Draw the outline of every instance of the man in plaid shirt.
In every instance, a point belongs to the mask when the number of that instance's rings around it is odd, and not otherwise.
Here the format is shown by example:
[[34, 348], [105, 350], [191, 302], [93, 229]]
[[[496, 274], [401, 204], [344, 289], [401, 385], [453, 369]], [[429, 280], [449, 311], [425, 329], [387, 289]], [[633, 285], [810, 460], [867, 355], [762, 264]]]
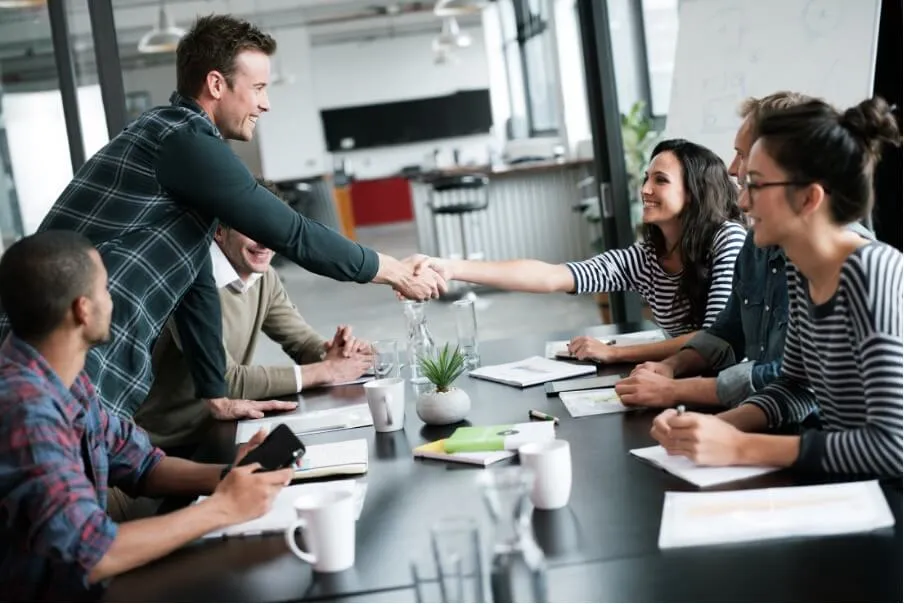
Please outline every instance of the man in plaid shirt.
[[[301, 217], [259, 184], [223, 139], [251, 140], [259, 116], [270, 108], [267, 93], [270, 57], [275, 51], [275, 40], [247, 22], [223, 15], [199, 18], [177, 49], [177, 91], [171, 98], [171, 105], [148, 110], [83, 165], [38, 228], [79, 231], [96, 245], [110, 273], [110, 289], [114, 302], [111, 341], [92, 350], [85, 365], [107, 409], [129, 419], [146, 397], [152, 380], [151, 349], [166, 320], [173, 314], [199, 398], [205, 399], [215, 418], [228, 419], [257, 415], [262, 411], [293, 408], [294, 403], [272, 401], [260, 403], [227, 399], [220, 304], [208, 253], [218, 219], [313, 272], [339, 280], [388, 284], [407, 297], [423, 299], [437, 296], [444, 284], [435, 272], [414, 276], [412, 267], [353, 242], [321, 224]], [[0, 338], [9, 327], [5, 317], [0, 316]]]
[[[109, 338], [112, 306], [103, 260], [86, 237], [70, 231], [48, 231], [19, 240], [0, 259], [0, 301], [6, 310], [13, 331], [0, 346], [0, 592], [4, 600], [45, 600], [66, 601], [99, 595], [106, 579], [162, 556], [211, 531], [260, 516], [269, 509], [275, 496], [292, 478], [292, 470], [252, 473], [258, 464], [231, 469], [221, 482], [224, 466], [167, 457], [153, 446], [140, 428], [105, 411], [82, 367], [90, 347]], [[109, 483], [135, 496], [213, 494], [201, 503], [161, 516], [116, 525], [107, 513]], [[239, 459], [250, 449], [240, 450]]]

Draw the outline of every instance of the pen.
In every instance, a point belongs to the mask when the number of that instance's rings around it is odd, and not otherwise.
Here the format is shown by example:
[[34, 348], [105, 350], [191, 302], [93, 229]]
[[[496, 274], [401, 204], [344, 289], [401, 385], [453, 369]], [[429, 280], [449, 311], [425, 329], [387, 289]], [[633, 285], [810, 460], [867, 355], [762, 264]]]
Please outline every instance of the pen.
[[677, 408], [677, 413], [679, 416], [684, 414], [685, 412], [685, 406], [683, 405], [678, 405]]
[[537, 410], [531, 409], [529, 412], [529, 418], [547, 421], [553, 421], [555, 425], [559, 425], [559, 419], [556, 417]]

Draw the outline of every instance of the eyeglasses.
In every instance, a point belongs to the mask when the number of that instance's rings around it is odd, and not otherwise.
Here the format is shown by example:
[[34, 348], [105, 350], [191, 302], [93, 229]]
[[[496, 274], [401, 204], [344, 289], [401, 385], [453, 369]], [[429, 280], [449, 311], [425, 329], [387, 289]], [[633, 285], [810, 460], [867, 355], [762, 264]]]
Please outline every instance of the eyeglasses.
[[778, 181], [756, 182], [751, 181], [750, 176], [745, 174], [745, 178], [741, 182], [741, 188], [749, 192], [747, 193], [752, 196], [753, 192], [770, 187], [783, 186], [804, 187], [814, 183], [803, 181]]

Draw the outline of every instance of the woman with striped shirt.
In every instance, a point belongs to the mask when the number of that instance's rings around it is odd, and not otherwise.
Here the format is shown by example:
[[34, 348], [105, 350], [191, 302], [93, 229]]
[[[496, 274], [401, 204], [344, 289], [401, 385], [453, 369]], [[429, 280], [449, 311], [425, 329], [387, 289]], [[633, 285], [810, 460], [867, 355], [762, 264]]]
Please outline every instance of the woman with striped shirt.
[[643, 240], [625, 249], [611, 250], [584, 261], [555, 265], [536, 260], [522, 260], [491, 262], [420, 258], [421, 265], [430, 265], [447, 279], [453, 279], [517, 291], [587, 293], [622, 291], [637, 291], [650, 306], [655, 320], [672, 337], [662, 342], [629, 346], [611, 346], [585, 336], [571, 340], [568, 350], [578, 358], [610, 363], [656, 361], [675, 353], [698, 330], [712, 323], [729, 298], [735, 261], [746, 235], [737, 201], [737, 189], [720, 158], [707, 148], [681, 139], [664, 140], [654, 148], [641, 193], [643, 202]]
[[[680, 454], [707, 465], [772, 465], [835, 474], [866, 474], [890, 477], [902, 476], [902, 402], [904, 391], [902, 328], [902, 254], [892, 247], [860, 237], [844, 226], [869, 214], [872, 205], [874, 169], [884, 143], [900, 144], [900, 132], [886, 102], [875, 97], [841, 113], [822, 101], [814, 101], [775, 113], [762, 121], [759, 138], [750, 152], [746, 186], [756, 245], [781, 245], [788, 258], [789, 319], [781, 377], [737, 408], [715, 417], [667, 410], [655, 419], [652, 434], [671, 454]], [[815, 415], [795, 437], [750, 433], [769, 429], [794, 429], [815, 411]]]

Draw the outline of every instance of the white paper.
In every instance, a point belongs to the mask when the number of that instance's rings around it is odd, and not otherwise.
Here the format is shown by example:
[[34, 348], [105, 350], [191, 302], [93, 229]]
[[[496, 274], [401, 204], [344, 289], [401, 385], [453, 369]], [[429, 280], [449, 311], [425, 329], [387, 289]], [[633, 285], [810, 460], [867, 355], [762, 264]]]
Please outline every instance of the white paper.
[[[665, 340], [666, 336], [661, 329], [656, 329], [597, 338], [598, 341], [605, 342], [615, 342], [611, 345], [622, 346], [653, 343]], [[562, 340], [560, 341], [550, 341], [546, 342], [545, 357], [550, 358], [563, 357], [570, 358], [567, 348], [570, 340]]]
[[766, 466], [702, 466], [683, 456], [677, 455], [669, 455], [663, 447], [657, 445], [649, 447], [631, 450], [630, 453], [638, 457], [649, 461], [681, 479], [701, 487], [706, 487], [754, 477], [777, 471], [781, 468]]
[[[355, 518], [359, 518], [362, 510], [367, 488], [366, 482], [351, 479], [335, 481], [291, 485], [283, 489], [276, 497], [270, 511], [257, 519], [231, 526], [224, 529], [209, 533], [203, 538], [211, 538], [227, 536], [248, 536], [284, 532], [289, 525], [295, 520], [296, 516], [293, 504], [298, 497], [320, 491], [337, 489], [353, 491], [355, 498]], [[196, 503], [203, 501], [206, 497], [199, 497]]]
[[562, 392], [558, 395], [572, 417], [580, 417], [601, 414], [622, 413], [631, 409], [623, 404], [613, 388], [603, 388], [583, 391]]
[[481, 378], [516, 386], [525, 387], [556, 380], [596, 373], [596, 367], [592, 365], [582, 365], [552, 360], [538, 356], [534, 356], [520, 361], [500, 365], [480, 367], [471, 371], [469, 375], [476, 378]]
[[269, 432], [279, 424], [284, 423], [296, 434], [307, 434], [328, 431], [354, 428], [372, 425], [373, 421], [367, 403], [313, 411], [296, 411], [267, 418], [252, 420], [241, 420], [237, 424], [235, 441], [237, 444], [247, 442], [259, 429], [264, 428]]
[[689, 493], [667, 492], [664, 501], [658, 547], [667, 548], [740, 542], [790, 537], [832, 535], [868, 531], [895, 525], [895, 519], [876, 480], [870, 481], [796, 487], [787, 487], [707, 493]]

